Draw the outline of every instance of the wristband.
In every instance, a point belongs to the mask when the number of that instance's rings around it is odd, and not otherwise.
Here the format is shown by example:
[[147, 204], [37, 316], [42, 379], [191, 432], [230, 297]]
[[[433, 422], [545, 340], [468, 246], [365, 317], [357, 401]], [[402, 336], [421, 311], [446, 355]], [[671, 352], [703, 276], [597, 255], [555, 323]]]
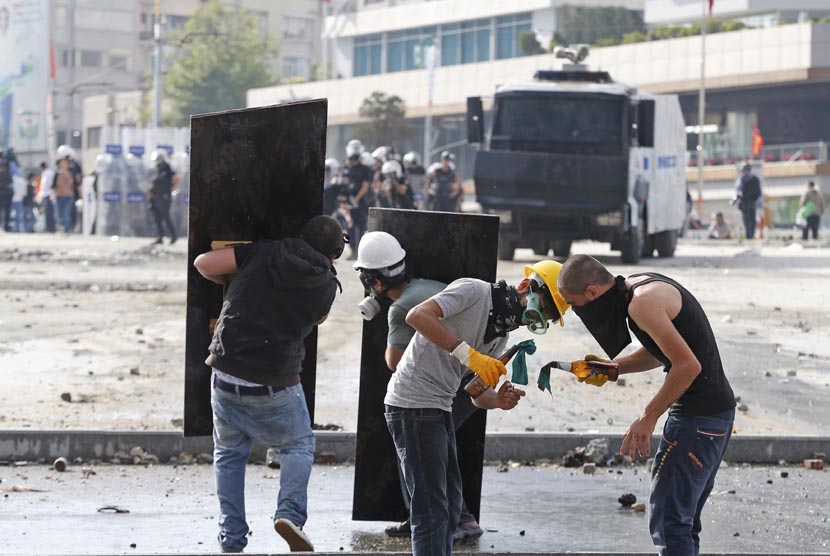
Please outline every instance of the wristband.
[[450, 352], [452, 356], [462, 363], [464, 366], [469, 367], [470, 355], [470, 346], [465, 342], [461, 340], [461, 343]]
[[460, 338], [458, 338], [455, 342], [454, 341], [448, 351], [451, 353], [464, 341]]

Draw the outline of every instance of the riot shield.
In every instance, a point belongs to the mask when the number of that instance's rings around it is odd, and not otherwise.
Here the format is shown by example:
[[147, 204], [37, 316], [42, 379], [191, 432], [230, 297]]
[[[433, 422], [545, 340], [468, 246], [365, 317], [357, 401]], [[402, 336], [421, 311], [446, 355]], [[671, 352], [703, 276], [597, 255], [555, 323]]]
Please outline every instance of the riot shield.
[[[210, 405], [210, 369], [205, 363], [214, 323], [220, 312], [223, 298], [223, 287], [204, 279], [192, 265], [198, 255], [211, 249], [211, 245], [297, 236], [308, 219], [322, 212], [327, 103], [324, 99], [262, 108], [237, 110], [191, 117], [191, 152], [189, 206], [184, 431], [185, 436], [210, 435], [212, 430], [212, 413]], [[312, 423], [314, 418], [317, 330], [306, 338], [306, 351], [301, 378]]]
[[[406, 264], [415, 276], [449, 283], [461, 277], [471, 277], [493, 282], [496, 278], [499, 219], [493, 216], [482, 215], [370, 208], [367, 231], [385, 231], [395, 236], [406, 251]], [[386, 315], [388, 303], [374, 320], [364, 322], [361, 359], [354, 492], [352, 518], [359, 521], [399, 521], [407, 517], [397, 470], [398, 463], [394, 445], [385, 423], [383, 402], [390, 373], [384, 359], [388, 326]], [[486, 411], [478, 409], [456, 433], [458, 457], [463, 483], [464, 498], [470, 511], [478, 518], [480, 503]]]

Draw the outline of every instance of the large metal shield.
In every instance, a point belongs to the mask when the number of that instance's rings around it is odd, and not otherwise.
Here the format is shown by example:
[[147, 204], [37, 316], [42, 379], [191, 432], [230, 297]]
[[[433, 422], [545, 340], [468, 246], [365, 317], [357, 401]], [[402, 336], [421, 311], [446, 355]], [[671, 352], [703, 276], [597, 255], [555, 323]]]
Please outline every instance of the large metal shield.
[[[322, 212], [327, 106], [325, 99], [263, 108], [237, 110], [191, 117], [191, 148], [186, 339], [184, 434], [188, 436], [210, 435], [212, 430], [212, 413], [210, 403], [210, 369], [205, 363], [214, 323], [220, 312], [224, 288], [203, 278], [193, 266], [195, 257], [225, 242], [251, 241], [296, 236], [310, 218]], [[301, 378], [312, 423], [314, 418], [317, 330], [306, 338], [306, 352]]]
[[[496, 216], [371, 208], [369, 215], [368, 231], [385, 231], [395, 236], [407, 253], [407, 265], [414, 275], [447, 283], [462, 277], [472, 277], [492, 282], [496, 279], [499, 220]], [[394, 445], [385, 423], [383, 402], [390, 373], [384, 359], [388, 326], [385, 305], [380, 315], [364, 323], [362, 343], [354, 489], [352, 519], [364, 521], [395, 521], [405, 519], [408, 515], [403, 499], [397, 469], [398, 463]], [[478, 410], [456, 432], [459, 463], [463, 482], [464, 498], [470, 511], [475, 515], [479, 515], [486, 418], [486, 411]]]

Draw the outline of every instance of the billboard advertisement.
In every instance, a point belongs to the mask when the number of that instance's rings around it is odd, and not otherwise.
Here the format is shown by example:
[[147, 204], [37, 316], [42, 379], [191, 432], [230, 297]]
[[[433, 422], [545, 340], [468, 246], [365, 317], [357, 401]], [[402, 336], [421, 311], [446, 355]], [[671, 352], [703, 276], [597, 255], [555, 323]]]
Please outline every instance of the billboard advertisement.
[[19, 153], [45, 150], [47, 142], [45, 125], [46, 119], [46, 102], [49, 86], [50, 66], [49, 43], [49, 0], [0, 0], [0, 147], [5, 148], [13, 147]]

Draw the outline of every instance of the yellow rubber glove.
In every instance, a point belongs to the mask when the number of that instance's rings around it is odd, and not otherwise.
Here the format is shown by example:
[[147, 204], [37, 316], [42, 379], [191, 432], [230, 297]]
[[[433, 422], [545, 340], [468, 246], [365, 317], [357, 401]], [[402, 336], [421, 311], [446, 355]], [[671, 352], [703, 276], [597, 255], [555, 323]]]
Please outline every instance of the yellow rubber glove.
[[507, 371], [503, 363], [499, 360], [483, 354], [471, 347], [465, 342], [461, 342], [450, 354], [457, 359], [482, 379], [485, 384], [492, 387], [498, 385], [500, 375], [506, 375]]
[[[578, 381], [587, 383], [594, 386], [601, 387], [607, 382], [609, 378], [607, 374], [595, 371], [591, 371], [583, 376], [578, 376]], [[608, 360], [593, 354], [587, 354], [584, 358], [585, 361], [608, 361]]]
[[502, 362], [497, 359], [491, 357], [480, 353], [471, 347], [469, 353], [469, 362], [468, 366], [470, 370], [477, 374], [487, 385], [492, 387], [497, 385], [501, 376], [507, 373], [505, 366]]

